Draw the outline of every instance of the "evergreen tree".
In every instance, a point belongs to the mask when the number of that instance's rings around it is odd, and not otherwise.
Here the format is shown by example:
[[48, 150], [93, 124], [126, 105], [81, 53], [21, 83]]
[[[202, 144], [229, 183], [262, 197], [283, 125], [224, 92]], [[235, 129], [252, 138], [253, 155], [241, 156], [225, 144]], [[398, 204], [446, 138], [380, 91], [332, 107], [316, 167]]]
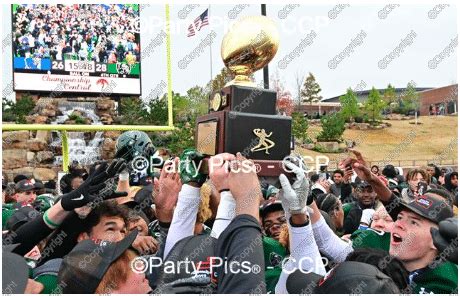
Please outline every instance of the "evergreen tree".
[[318, 94], [322, 91], [314, 76], [311, 72], [310, 72], [307, 78], [305, 79], [301, 92], [302, 102], [307, 102], [311, 104], [314, 102], [319, 102], [322, 98], [323, 97]]
[[404, 108], [406, 112], [412, 110], [416, 111], [415, 112], [415, 123], [418, 124], [417, 117], [417, 113], [420, 106], [420, 99], [418, 94], [415, 88], [414, 84], [409, 82], [405, 91], [402, 97], [402, 101], [404, 105]]
[[356, 95], [351, 88], [348, 88], [346, 94], [342, 96], [339, 98], [341, 106], [340, 114], [345, 120], [350, 122], [356, 117], [360, 114], [358, 103], [358, 99]]
[[301, 142], [305, 144], [306, 143], [311, 142], [307, 132], [308, 128], [308, 121], [302, 113], [297, 112], [293, 112], [291, 116], [292, 116], [292, 135], [293, 135], [295, 139], [300, 140]]
[[364, 108], [372, 123], [376, 123], [377, 121], [381, 119], [381, 114], [386, 105], [386, 104], [382, 99], [378, 90], [373, 87], [369, 94], [368, 98], [364, 105]]
[[322, 130], [317, 137], [317, 141], [339, 141], [341, 138], [345, 130], [345, 122], [342, 116], [338, 113], [334, 113], [322, 117], [320, 120], [321, 122]]

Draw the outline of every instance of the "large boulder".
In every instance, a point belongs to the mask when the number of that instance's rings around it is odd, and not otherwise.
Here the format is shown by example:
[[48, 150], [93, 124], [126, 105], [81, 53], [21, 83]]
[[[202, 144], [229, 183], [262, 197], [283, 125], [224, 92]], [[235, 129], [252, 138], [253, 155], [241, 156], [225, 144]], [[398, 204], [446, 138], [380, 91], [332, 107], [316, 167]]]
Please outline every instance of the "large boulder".
[[23, 167], [19, 168], [13, 169], [9, 172], [13, 173], [10, 175], [12, 176], [8, 175], [9, 180], [12, 181], [14, 177], [15, 176], [20, 174], [24, 175], [29, 178], [33, 176], [33, 172], [35, 168], [33, 167]]
[[24, 142], [28, 140], [29, 138], [30, 132], [28, 131], [6, 131], [2, 133], [2, 140], [3, 144], [9, 144], [15, 142]]
[[33, 161], [35, 157], [35, 153], [33, 152], [28, 151], [27, 154], [27, 162], [29, 162]]
[[6, 170], [17, 168], [25, 167], [27, 164], [27, 150], [23, 149], [7, 149], [2, 151], [2, 159], [3, 169]]
[[106, 131], [103, 133], [103, 137], [105, 138], [109, 138], [117, 140], [116, 139], [123, 133], [120, 131]]
[[52, 163], [54, 159], [54, 154], [50, 151], [40, 151], [36, 153], [36, 158], [39, 163]]
[[45, 108], [40, 111], [40, 115], [50, 117], [55, 117], [56, 115], [56, 110], [52, 109]]
[[44, 141], [36, 139], [32, 139], [27, 141], [27, 145], [30, 151], [36, 152], [45, 150], [47, 146], [47, 143]]
[[107, 99], [101, 99], [96, 102], [97, 109], [100, 111], [109, 111], [109, 112], [115, 109], [115, 103], [113, 100]]
[[114, 121], [112, 117], [109, 115], [104, 114], [104, 115], [100, 117], [101, 122], [105, 125], [111, 125], [113, 122]]
[[56, 179], [57, 175], [55, 171], [53, 169], [47, 168], [35, 168], [33, 172], [33, 176], [36, 180], [37, 179], [44, 181], [47, 181]]
[[47, 122], [49, 118], [46, 116], [45, 116], [34, 114], [35, 115], [26, 116], [26, 122], [30, 124], [43, 124], [47, 123]]
[[339, 143], [337, 142], [317, 142], [317, 146], [319, 146], [323, 149], [327, 151], [338, 151], [339, 147]]
[[35, 138], [38, 140], [44, 141], [47, 142], [50, 140], [51, 133], [49, 131], [39, 130], [39, 132], [38, 130]]
[[115, 147], [116, 141], [115, 141], [110, 138], [105, 138], [102, 144], [101, 149], [101, 158], [104, 159], [113, 159], [113, 158], [115, 155]]

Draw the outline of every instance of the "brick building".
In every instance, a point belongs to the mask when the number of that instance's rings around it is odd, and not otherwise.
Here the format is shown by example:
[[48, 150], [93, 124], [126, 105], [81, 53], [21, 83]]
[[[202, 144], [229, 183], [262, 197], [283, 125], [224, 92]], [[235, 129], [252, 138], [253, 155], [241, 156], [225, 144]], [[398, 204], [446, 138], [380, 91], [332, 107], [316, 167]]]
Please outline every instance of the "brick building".
[[[458, 112], [458, 84], [454, 84], [448, 86], [437, 88], [415, 88], [420, 97], [420, 115], [425, 116], [436, 113], [441, 115], [454, 114]], [[318, 113], [322, 115], [339, 111], [341, 107], [339, 100], [340, 96], [325, 99], [320, 102], [309, 104], [311, 103], [305, 103], [295, 108], [295, 111], [303, 113], [309, 116], [316, 116]], [[364, 104], [369, 94], [370, 90], [364, 90], [356, 92], [359, 103]], [[403, 96], [405, 92], [406, 88], [396, 88], [395, 91], [397, 97]], [[384, 93], [385, 89], [379, 89], [378, 91], [382, 94]]]
[[419, 92], [420, 98], [420, 115], [430, 115], [430, 105], [431, 107], [431, 114], [434, 114], [435, 110], [439, 114], [453, 114], [458, 112], [458, 84], [453, 84], [455, 85], [451, 85], [439, 88], [432, 89]]

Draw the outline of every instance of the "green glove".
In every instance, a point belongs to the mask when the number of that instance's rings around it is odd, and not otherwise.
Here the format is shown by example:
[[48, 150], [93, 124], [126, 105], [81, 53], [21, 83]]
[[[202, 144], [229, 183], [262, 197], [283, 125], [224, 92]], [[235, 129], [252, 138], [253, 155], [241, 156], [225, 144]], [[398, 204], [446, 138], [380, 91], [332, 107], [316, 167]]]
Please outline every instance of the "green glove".
[[54, 205], [54, 197], [50, 194], [44, 194], [37, 196], [37, 197], [33, 203], [32, 205], [38, 212], [43, 213]]
[[207, 175], [200, 173], [199, 170], [201, 162], [204, 158], [204, 156], [193, 148], [185, 149], [180, 158], [180, 175], [182, 183], [186, 184], [190, 182], [195, 182], [201, 185], [206, 181]]

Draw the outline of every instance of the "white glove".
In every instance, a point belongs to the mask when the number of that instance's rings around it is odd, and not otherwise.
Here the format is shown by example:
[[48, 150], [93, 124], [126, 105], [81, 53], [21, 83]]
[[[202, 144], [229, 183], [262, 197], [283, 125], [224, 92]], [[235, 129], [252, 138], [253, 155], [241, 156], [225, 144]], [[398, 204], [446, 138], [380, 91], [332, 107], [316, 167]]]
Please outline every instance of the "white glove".
[[362, 212], [362, 214], [360, 222], [361, 224], [365, 224], [369, 227], [372, 221], [373, 213], [374, 215], [375, 211], [374, 209], [364, 209]]
[[123, 170], [119, 175], [119, 180], [124, 181], [130, 180], [129, 179], [129, 172], [127, 170]]
[[310, 191], [309, 181], [307, 179], [303, 170], [288, 160], [282, 161], [286, 167], [296, 174], [296, 179], [292, 186], [291, 186], [287, 177], [283, 174], [280, 175], [279, 178], [282, 188], [279, 193], [280, 199], [285, 210], [292, 214], [306, 214], [307, 212], [306, 201], [309, 195]]

